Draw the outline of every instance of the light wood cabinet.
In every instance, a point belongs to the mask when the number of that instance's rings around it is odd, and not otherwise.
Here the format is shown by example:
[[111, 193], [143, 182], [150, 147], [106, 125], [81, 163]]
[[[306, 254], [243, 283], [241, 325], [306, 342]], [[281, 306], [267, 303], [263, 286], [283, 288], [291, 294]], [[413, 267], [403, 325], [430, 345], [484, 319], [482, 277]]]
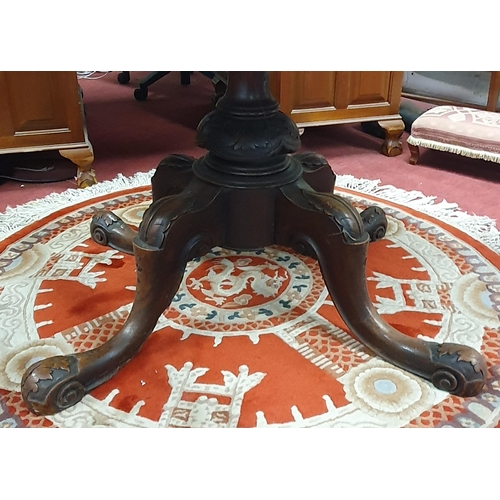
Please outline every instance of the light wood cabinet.
[[372, 71], [360, 72], [346, 72], [306, 71], [304, 72], [270, 72], [270, 87], [274, 97], [278, 99], [281, 111], [291, 117], [300, 129], [311, 126], [370, 121], [377, 121], [385, 132], [385, 140], [381, 151], [388, 156], [401, 155], [402, 149], [400, 138], [404, 129], [404, 124], [399, 113], [403, 76], [403, 72]]
[[22, 152], [31, 152], [49, 150], [58, 150], [61, 155], [71, 160], [78, 167], [77, 179], [79, 187], [85, 187], [96, 183], [95, 175], [91, 165], [94, 159], [92, 147], [87, 136], [80, 90], [75, 72], [0, 72], [0, 154]]

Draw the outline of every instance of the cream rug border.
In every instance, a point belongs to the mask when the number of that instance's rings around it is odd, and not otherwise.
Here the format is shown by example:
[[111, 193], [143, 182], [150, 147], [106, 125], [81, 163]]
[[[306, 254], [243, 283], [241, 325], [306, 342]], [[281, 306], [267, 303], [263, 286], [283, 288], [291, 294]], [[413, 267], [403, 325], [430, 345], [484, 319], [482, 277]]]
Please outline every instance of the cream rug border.
[[[417, 191], [408, 191], [389, 185], [381, 186], [379, 180], [358, 179], [350, 175], [337, 175], [336, 186], [372, 196], [399, 204], [436, 218], [460, 230], [486, 245], [494, 251], [500, 254], [500, 233], [496, 226], [496, 221], [486, 216], [472, 215], [462, 211], [456, 203], [450, 203], [445, 200], [436, 203], [437, 196], [427, 196]], [[126, 177], [120, 174], [112, 181], [103, 181], [86, 189], [75, 189], [71, 188], [61, 193], [53, 193], [47, 196], [13, 208], [9, 206], [4, 213], [0, 213], [0, 240], [4, 239], [31, 223], [36, 221], [58, 210], [104, 195], [132, 188], [150, 185], [151, 178], [155, 170], [144, 173], [140, 172], [130, 177]]]

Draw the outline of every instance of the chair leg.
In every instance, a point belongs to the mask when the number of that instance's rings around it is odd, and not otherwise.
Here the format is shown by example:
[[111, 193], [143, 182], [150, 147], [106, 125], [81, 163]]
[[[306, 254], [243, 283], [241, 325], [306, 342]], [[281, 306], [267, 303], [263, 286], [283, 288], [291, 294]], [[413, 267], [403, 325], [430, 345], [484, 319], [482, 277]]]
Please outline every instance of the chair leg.
[[140, 81], [139, 87], [135, 89], [134, 94], [135, 99], [139, 101], [143, 101], [143, 100], [147, 99], [148, 93], [148, 88], [154, 83], [165, 76], [170, 73], [168, 70], [163, 72], [156, 72], [150, 73], [147, 77]]
[[214, 79], [215, 75], [216, 76], [215, 72], [209, 71], [202, 71], [198, 72], [210, 79]]
[[169, 71], [165, 71], [161, 72], [159, 71], [157, 72], [153, 72], [151, 73], [146, 77], [140, 81], [139, 85], [141, 88], [150, 86], [171, 72]]
[[418, 162], [419, 158], [419, 146], [413, 145], [408, 143], [408, 145], [411, 155], [409, 161], [410, 164], [414, 165]]
[[119, 73], [117, 77], [117, 81], [121, 84], [125, 84], [129, 83], [130, 79], [130, 72], [128, 71], [123, 71]]
[[180, 71], [180, 80], [182, 85], [190, 85], [190, 78], [191, 72]]

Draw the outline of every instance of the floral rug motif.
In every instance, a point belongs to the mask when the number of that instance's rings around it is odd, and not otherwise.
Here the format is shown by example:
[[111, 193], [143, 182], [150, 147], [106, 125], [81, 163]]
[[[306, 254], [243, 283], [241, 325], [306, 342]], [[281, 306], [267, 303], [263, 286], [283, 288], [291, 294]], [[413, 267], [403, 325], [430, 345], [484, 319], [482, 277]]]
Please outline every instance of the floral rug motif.
[[95, 209], [111, 209], [127, 223], [137, 226], [151, 200], [149, 186], [118, 185], [118, 191], [53, 207], [21, 227], [8, 231], [0, 244], [0, 427], [475, 427], [499, 427], [500, 414], [500, 257], [492, 246], [428, 214], [373, 194], [352, 189], [352, 180], [336, 190], [361, 210], [374, 203], [385, 210], [389, 223], [386, 238], [370, 245], [367, 266], [368, 287], [373, 303], [387, 322], [406, 335], [469, 345], [482, 352], [488, 364], [488, 381], [480, 395], [465, 400], [434, 388], [432, 384], [387, 363], [352, 338], [329, 297], [316, 261], [275, 245], [256, 252], [236, 252], [218, 248], [188, 264], [181, 287], [140, 352], [109, 381], [91, 391], [79, 404], [54, 416], [38, 417], [28, 411], [20, 395], [20, 380], [27, 366], [40, 358], [91, 349], [110, 339], [123, 326], [135, 297], [135, 258], [97, 244], [89, 237], [89, 224]]

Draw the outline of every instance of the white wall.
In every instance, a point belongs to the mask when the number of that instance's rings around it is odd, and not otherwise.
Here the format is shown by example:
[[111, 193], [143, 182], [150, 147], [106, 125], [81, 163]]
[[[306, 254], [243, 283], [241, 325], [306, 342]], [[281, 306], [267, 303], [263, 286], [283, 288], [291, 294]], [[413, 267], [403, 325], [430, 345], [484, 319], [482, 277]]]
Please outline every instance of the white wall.
[[403, 92], [425, 96], [450, 100], [480, 106], [486, 106], [489, 87], [490, 72], [456, 71], [428, 72], [418, 72], [410, 71], [404, 73], [403, 86]]

